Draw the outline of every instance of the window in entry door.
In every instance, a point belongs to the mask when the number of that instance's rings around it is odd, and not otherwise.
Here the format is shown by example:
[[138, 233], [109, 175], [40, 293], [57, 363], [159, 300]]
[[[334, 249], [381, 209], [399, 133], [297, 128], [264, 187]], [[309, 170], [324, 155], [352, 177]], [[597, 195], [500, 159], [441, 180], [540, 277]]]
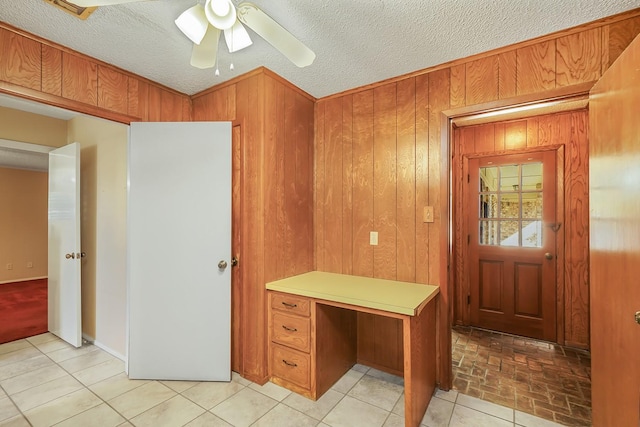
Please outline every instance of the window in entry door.
[[495, 246], [536, 247], [542, 247], [542, 228], [543, 196], [542, 163], [538, 162], [480, 167], [480, 176], [478, 193], [479, 207], [479, 241], [481, 245]]

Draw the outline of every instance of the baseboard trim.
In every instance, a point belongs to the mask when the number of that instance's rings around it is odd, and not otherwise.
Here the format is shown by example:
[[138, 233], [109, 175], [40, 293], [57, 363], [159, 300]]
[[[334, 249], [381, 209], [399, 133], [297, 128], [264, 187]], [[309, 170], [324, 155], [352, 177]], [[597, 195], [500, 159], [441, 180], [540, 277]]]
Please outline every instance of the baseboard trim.
[[44, 276], [40, 277], [25, 278], [10, 280], [4, 281], [0, 281], [0, 285], [10, 283], [16, 283], [30, 281], [35, 280], [46, 279], [49, 277], [47, 276]]
[[103, 350], [115, 357], [124, 362], [126, 362], [126, 357], [118, 352], [101, 343], [100, 342], [95, 340], [95, 338], [83, 333], [82, 335], [83, 339], [86, 343], [90, 343]]

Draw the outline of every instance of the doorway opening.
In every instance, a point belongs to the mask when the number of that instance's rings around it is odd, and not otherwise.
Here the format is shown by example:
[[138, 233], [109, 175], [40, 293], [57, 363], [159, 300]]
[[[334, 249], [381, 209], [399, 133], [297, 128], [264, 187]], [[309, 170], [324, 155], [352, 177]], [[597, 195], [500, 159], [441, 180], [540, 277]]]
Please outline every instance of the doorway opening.
[[[448, 134], [451, 236], [449, 289], [452, 308], [452, 378], [453, 390], [564, 424], [591, 425], [588, 284], [588, 181], [587, 110], [578, 103], [578, 109], [520, 117], [457, 120], [455, 111], [442, 113], [448, 122]], [[551, 289], [543, 286], [545, 273], [550, 277]], [[541, 164], [540, 173], [530, 173], [534, 163]], [[551, 199], [545, 199], [544, 190], [548, 186], [552, 190]], [[540, 175], [540, 182], [527, 183], [535, 175]], [[530, 326], [517, 325], [516, 320], [526, 320]], [[549, 181], [545, 175], [549, 170], [552, 176]]]

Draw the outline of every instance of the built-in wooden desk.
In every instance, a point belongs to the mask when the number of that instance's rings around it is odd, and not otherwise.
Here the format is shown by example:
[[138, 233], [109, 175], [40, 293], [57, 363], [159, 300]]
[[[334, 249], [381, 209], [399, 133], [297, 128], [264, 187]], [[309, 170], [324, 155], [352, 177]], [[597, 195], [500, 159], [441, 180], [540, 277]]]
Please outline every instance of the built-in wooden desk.
[[357, 362], [356, 337], [357, 331], [356, 316], [357, 311], [395, 318], [402, 320], [403, 330], [405, 404], [405, 426], [419, 426], [435, 388], [436, 356], [436, 312], [435, 303], [439, 288], [435, 286], [322, 272], [311, 272], [285, 279], [267, 283], [269, 307], [269, 373], [271, 381], [313, 399], [317, 399]]

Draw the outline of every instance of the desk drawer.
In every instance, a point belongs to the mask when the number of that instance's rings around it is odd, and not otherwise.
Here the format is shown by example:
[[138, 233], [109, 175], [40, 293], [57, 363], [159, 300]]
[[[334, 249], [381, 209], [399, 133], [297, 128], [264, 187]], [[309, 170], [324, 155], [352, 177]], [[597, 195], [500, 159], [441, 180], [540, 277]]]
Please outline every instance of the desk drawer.
[[306, 389], [310, 389], [310, 355], [275, 344], [271, 342], [271, 365], [272, 375], [281, 379], [297, 385]]
[[285, 311], [290, 313], [308, 317], [310, 314], [310, 301], [308, 298], [300, 297], [295, 295], [272, 292], [271, 307], [276, 310]]
[[272, 339], [274, 342], [306, 352], [310, 352], [310, 319], [303, 317], [290, 315], [273, 311], [272, 314]]

